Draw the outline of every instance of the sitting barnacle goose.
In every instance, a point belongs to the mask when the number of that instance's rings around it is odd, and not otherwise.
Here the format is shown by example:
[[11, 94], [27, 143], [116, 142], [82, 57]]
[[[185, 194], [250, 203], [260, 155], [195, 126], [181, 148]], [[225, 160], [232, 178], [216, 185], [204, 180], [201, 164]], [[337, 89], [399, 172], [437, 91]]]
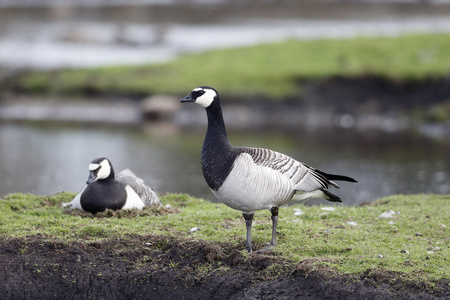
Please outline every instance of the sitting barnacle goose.
[[63, 204], [63, 207], [68, 207], [74, 209], [81, 209], [85, 211], [93, 213], [101, 212], [107, 209], [117, 210], [122, 209], [131, 209], [135, 208], [140, 209], [154, 204], [161, 205], [160, 201], [156, 193], [131, 171], [128, 168], [120, 172], [115, 176], [114, 170], [110, 162], [107, 158], [99, 158], [92, 161], [89, 165], [89, 177], [86, 185], [83, 189], [71, 202]]
[[354, 182], [357, 181], [347, 176], [328, 174], [297, 161], [286, 155], [268, 149], [231, 146], [228, 139], [223, 118], [219, 96], [215, 89], [207, 86], [201, 86], [196, 88], [187, 96], [181, 99], [180, 103], [189, 102], [198, 103], [206, 109], [208, 124], [207, 130], [201, 153], [201, 160], [203, 175], [208, 185], [219, 201], [234, 209], [242, 211], [246, 226], [247, 234], [245, 249], [252, 253], [251, 229], [254, 212], [258, 210], [267, 209], [271, 211], [273, 224], [271, 244], [258, 251], [268, 250], [276, 245], [276, 234], [278, 218], [278, 208], [292, 200], [302, 200], [310, 198], [323, 198], [333, 202], [342, 202], [340, 198], [327, 190], [331, 186], [338, 188], [337, 184], [331, 180]]

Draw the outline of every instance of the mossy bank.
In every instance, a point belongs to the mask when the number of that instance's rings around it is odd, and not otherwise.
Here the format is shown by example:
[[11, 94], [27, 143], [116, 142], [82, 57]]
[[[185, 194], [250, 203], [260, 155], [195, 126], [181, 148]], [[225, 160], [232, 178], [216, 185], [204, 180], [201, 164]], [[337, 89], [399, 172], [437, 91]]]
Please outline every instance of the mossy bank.
[[[61, 203], [70, 200], [74, 195], [70, 193], [61, 193], [51, 197], [19, 194], [9, 195], [0, 200], [0, 252], [2, 269], [1, 288], [5, 299], [22, 299], [40, 295], [49, 298], [97, 298], [114, 297], [119, 299], [133, 297], [237, 298], [280, 297], [306, 299], [321, 297], [355, 299], [389, 297], [430, 299], [449, 296], [450, 291], [449, 232], [450, 210], [448, 204], [450, 197], [433, 195], [408, 195], [383, 198], [372, 204], [358, 207], [338, 206], [329, 207], [295, 205], [281, 208], [278, 232], [279, 244], [272, 252], [247, 254], [242, 251], [245, 237], [245, 228], [241, 213], [220, 204], [212, 203], [183, 194], [170, 194], [161, 197], [162, 202], [171, 207], [154, 207], [139, 211], [104, 212], [96, 215], [61, 209]], [[257, 249], [270, 240], [270, 213], [262, 210], [255, 215], [253, 239]]]
[[450, 68], [450, 34], [424, 34], [395, 37], [383, 37], [344, 39], [292, 40], [276, 43], [205, 52], [197, 54], [185, 55], [170, 63], [135, 66], [120, 66], [86, 69], [70, 69], [29, 73], [18, 77], [12, 82], [4, 81], [3, 89], [35, 94], [39, 93], [71, 96], [76, 95], [124, 95], [141, 97], [151, 94], [173, 94], [184, 95], [194, 87], [200, 85], [210, 85], [231, 96], [240, 98], [263, 97], [277, 99], [297, 97], [304, 92], [304, 83], [339, 76], [353, 78], [369, 74], [387, 80], [412, 82], [416, 84], [429, 77], [438, 78], [447, 78]]

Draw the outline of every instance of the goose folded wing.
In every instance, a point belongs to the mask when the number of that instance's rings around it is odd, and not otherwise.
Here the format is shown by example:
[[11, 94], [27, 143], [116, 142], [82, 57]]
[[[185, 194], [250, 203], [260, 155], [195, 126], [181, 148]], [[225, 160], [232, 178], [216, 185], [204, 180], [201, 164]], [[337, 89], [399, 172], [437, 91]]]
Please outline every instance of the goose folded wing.
[[137, 177], [131, 170], [127, 169], [125, 169], [117, 174], [116, 176], [116, 180], [121, 182], [122, 183], [129, 186], [141, 197], [147, 194], [147, 191], [146, 186], [143, 180], [142, 179]]
[[325, 176], [313, 168], [294, 159], [284, 154], [272, 150], [260, 148], [245, 148], [245, 152], [251, 155], [255, 164], [262, 166], [267, 167], [279, 172], [290, 179], [293, 183], [296, 190], [306, 192], [314, 191], [318, 189], [329, 188], [329, 185], [336, 186], [333, 182], [329, 181]]
[[147, 206], [154, 204], [161, 205], [161, 203], [158, 197], [154, 191], [149, 186], [145, 184], [144, 180], [138, 177], [129, 169], [125, 169], [116, 175], [116, 179], [126, 185], [131, 187], [141, 199], [145, 204]]

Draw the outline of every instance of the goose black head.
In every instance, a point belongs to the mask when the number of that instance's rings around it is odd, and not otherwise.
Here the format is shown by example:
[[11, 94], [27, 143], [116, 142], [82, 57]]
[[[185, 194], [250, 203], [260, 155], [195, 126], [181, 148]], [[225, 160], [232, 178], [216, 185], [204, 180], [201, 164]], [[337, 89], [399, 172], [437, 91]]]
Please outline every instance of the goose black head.
[[92, 161], [89, 165], [89, 176], [87, 181], [87, 185], [93, 182], [98, 180], [102, 180], [108, 178], [114, 178], [114, 171], [112, 166], [110, 162], [107, 158], [101, 157], [103, 158], [98, 158]]
[[217, 98], [218, 101], [218, 93], [214, 88], [207, 86], [200, 86], [194, 89], [193, 89], [191, 93], [185, 97], [180, 100], [181, 103], [189, 102], [193, 102], [198, 104], [204, 107], [205, 108], [209, 107]]

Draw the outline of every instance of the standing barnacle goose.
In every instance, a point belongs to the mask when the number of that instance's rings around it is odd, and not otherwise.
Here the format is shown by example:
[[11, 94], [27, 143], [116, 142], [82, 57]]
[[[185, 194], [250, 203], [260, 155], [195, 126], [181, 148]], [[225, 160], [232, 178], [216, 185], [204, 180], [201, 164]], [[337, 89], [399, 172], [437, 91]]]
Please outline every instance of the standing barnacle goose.
[[88, 212], [94, 213], [101, 212], [107, 209], [117, 210], [122, 209], [132, 209], [134, 208], [141, 209], [152, 204], [161, 205], [160, 201], [156, 193], [131, 171], [128, 169], [119, 172], [116, 177], [110, 161], [106, 158], [99, 158], [92, 161], [89, 165], [89, 177], [86, 185], [83, 189], [71, 202], [63, 204], [63, 207], [68, 207], [74, 209], [81, 209]]
[[331, 180], [341, 181], [356, 182], [353, 178], [325, 173], [295, 160], [288, 156], [268, 149], [232, 146], [228, 139], [224, 122], [218, 92], [213, 88], [205, 86], [196, 87], [187, 97], [181, 98], [180, 102], [194, 102], [203, 106], [206, 110], [208, 121], [208, 126], [202, 149], [201, 158], [202, 169], [205, 180], [218, 200], [231, 208], [242, 211], [247, 231], [245, 250], [252, 252], [251, 229], [254, 212], [258, 210], [267, 209], [271, 211], [273, 224], [271, 244], [259, 251], [270, 249], [276, 245], [276, 235], [278, 216], [278, 208], [291, 200], [301, 200], [311, 198], [323, 198], [333, 202], [342, 202], [339, 197], [326, 190], [331, 186], [338, 188], [337, 184]]

